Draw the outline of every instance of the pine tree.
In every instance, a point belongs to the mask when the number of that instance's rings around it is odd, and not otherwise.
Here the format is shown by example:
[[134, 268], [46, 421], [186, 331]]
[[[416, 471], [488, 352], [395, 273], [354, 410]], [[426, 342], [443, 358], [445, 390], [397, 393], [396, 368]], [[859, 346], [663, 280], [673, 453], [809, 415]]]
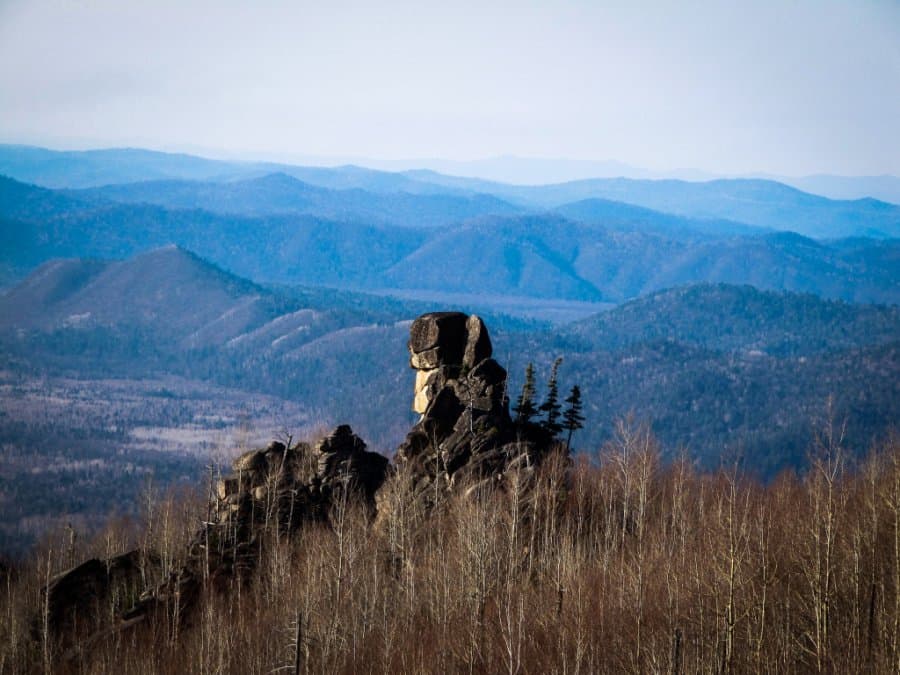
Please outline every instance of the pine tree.
[[563, 427], [558, 422], [561, 410], [561, 406], [559, 403], [558, 380], [557, 379], [559, 367], [562, 361], [562, 356], [554, 361], [547, 387], [548, 391], [546, 399], [541, 405], [539, 410], [546, 413], [546, 417], [542, 424], [543, 428], [547, 430], [554, 437], [562, 431]]
[[568, 407], [563, 414], [563, 428], [568, 429], [568, 435], [566, 443], [567, 450], [569, 449], [572, 436], [575, 430], [583, 428], [583, 422], [586, 420], [582, 414], [582, 405], [580, 388], [576, 385], [574, 385], [569, 396], [565, 401], [568, 405]]
[[525, 381], [520, 395], [513, 410], [516, 414], [516, 421], [521, 424], [529, 423], [533, 417], [537, 414], [537, 410], [534, 405], [534, 399], [535, 389], [533, 364], [529, 363], [526, 368], [525, 375]]

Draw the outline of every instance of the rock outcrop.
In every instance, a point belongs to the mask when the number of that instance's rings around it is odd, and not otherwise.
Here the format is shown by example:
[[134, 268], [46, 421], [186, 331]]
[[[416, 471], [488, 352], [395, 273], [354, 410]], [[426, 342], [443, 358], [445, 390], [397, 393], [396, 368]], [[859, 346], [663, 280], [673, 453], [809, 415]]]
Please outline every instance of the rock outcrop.
[[94, 557], [53, 577], [44, 589], [47, 629], [54, 634], [66, 634], [66, 645], [80, 636], [71, 634], [75, 631], [82, 634], [102, 628], [103, 620], [131, 606], [144, 588], [147, 576], [155, 576], [160, 566], [160, 560], [156, 555], [135, 550], [103, 560]]
[[554, 439], [538, 425], [515, 423], [508, 414], [507, 371], [492, 358], [492, 344], [485, 324], [478, 316], [452, 312], [424, 314], [411, 324], [409, 346], [411, 367], [416, 370], [413, 409], [422, 416], [398, 449], [395, 458], [398, 467], [405, 469], [420, 488], [432, 485], [437, 481], [449, 488], [463, 481], [469, 484], [490, 480], [502, 481], [506, 472], [512, 469], [527, 471], [538, 465], [552, 448]]
[[132, 610], [123, 615], [126, 621], [137, 619], [164, 606], [170, 610], [174, 605], [179, 614], [186, 617], [206, 583], [212, 588], [222, 589], [238, 576], [248, 582], [265, 546], [273, 536], [289, 535], [306, 521], [327, 521], [333, 505], [343, 497], [361, 501], [374, 514], [376, 492], [386, 478], [389, 464], [385, 456], [366, 450], [366, 444], [345, 425], [341, 425], [311, 448], [306, 442], [289, 447], [279, 442], [272, 442], [268, 447], [243, 453], [232, 464], [233, 473], [217, 482], [210, 518], [195, 535], [182, 566], [153, 591], [145, 594]]
[[[412, 407], [422, 415], [397, 451], [394, 478], [387, 482], [391, 468], [386, 457], [366, 450], [366, 443], [344, 424], [314, 445], [273, 442], [265, 448], [249, 451], [234, 459], [232, 473], [216, 482], [208, 517], [190, 543], [179, 566], [159, 583], [122, 614], [116, 630], [135, 624], [160, 611], [185, 620], [203, 592], [227, 589], [235, 579], [252, 584], [252, 576], [268, 543], [292, 534], [306, 521], [327, 522], [334, 506], [348, 498], [363, 503], [372, 516], [390, 516], [393, 495], [406, 494], [429, 501], [438, 489], [504, 487], [514, 478], [517, 485], [527, 487], [535, 469], [557, 445], [543, 427], [510, 419], [506, 370], [492, 358], [492, 344], [483, 320], [457, 312], [427, 313], [412, 322], [409, 342], [410, 364], [416, 372]], [[147, 559], [158, 565], [156, 558], [134, 553], [108, 561], [90, 560], [59, 577], [46, 589], [52, 624], [63, 632], [78, 605], [106, 602], [113, 588], [127, 588], [132, 598]], [[109, 630], [99, 630], [91, 640], [104, 640]]]

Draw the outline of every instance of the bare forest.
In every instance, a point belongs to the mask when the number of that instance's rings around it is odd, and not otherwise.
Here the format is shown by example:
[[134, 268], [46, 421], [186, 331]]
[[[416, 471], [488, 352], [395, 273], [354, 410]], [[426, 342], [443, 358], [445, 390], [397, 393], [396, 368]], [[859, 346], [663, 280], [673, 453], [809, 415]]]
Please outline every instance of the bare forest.
[[[66, 530], [46, 539], [25, 565], [5, 570], [0, 600], [0, 672], [119, 673], [425, 672], [560, 673], [897, 672], [900, 667], [900, 439], [885, 440], [866, 461], [851, 465], [844, 457], [839, 431], [821, 433], [804, 475], [785, 474], [765, 486], [742, 476], [739, 466], [701, 474], [687, 460], [662, 463], [657, 442], [645, 427], [623, 422], [596, 461], [547, 460], [529, 489], [458, 489], [422, 499], [405, 492], [398, 473], [377, 514], [346, 499], [333, 506], [327, 523], [309, 523], [288, 539], [272, 527], [261, 530], [265, 554], [252, 575], [223, 586], [210, 580], [194, 613], [177, 621], [177, 610], [131, 626], [119, 618], [136, 595], [179, 567], [179, 553], [207, 514], [207, 494], [143, 495], [140, 521], [118, 521], [89, 542]], [[43, 586], [61, 571], [88, 557], [106, 558], [137, 546], [158, 563], [132, 591], [110, 596], [66, 636], [51, 631]]]

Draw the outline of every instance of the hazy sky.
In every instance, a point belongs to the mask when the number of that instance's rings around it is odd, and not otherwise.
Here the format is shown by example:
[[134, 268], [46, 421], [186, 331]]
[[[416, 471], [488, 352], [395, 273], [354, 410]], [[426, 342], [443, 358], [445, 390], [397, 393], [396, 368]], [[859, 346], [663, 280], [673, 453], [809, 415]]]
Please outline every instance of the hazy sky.
[[469, 159], [500, 155], [616, 160], [656, 169], [694, 167], [717, 172], [900, 174], [900, 0], [806, 0], [563, 2], [427, 2], [372, 1], [272, 2], [0, 0], [0, 140], [64, 147], [136, 146], [188, 150], [207, 149], [285, 157], [301, 155]]

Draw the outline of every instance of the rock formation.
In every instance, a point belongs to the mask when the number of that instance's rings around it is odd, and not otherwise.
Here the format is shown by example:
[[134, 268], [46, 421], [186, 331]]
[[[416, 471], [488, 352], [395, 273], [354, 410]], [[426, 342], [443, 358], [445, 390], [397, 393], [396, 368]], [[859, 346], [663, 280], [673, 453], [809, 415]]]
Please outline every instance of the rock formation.
[[303, 442], [289, 448], [279, 442], [273, 442], [267, 448], [244, 453], [233, 462], [232, 475], [218, 481], [212, 519], [197, 534], [190, 548], [186, 563], [160, 587], [148, 595], [125, 618], [131, 618], [162, 602], [178, 601], [185, 610], [192, 605], [205, 579], [211, 581], [213, 587], [219, 587], [237, 576], [247, 579], [256, 566], [267, 534], [291, 534], [304, 521], [328, 519], [331, 508], [341, 496], [361, 500], [374, 513], [374, 495], [387, 476], [388, 460], [382, 454], [366, 451], [366, 444], [346, 425], [341, 425], [311, 448]]
[[103, 560], [92, 558], [53, 577], [44, 589], [47, 629], [56, 634], [65, 632], [70, 641], [78, 636], [70, 634], [76, 627], [81, 634], [98, 629], [103, 617], [107, 617], [128, 608], [144, 587], [146, 577], [154, 575], [159, 570], [160, 560], [153, 554], [145, 554], [139, 549]]
[[452, 312], [441, 312], [422, 315], [411, 324], [409, 346], [411, 367], [416, 370], [413, 407], [422, 416], [396, 452], [397, 467], [406, 468], [418, 485], [423, 488], [438, 481], [448, 488], [464, 480], [470, 483], [489, 480], [503, 481], [504, 473], [513, 468], [529, 470], [540, 463], [553, 446], [553, 438], [538, 425], [516, 424], [509, 416], [506, 371], [492, 357], [492, 344], [485, 324], [478, 316]]
[[[412, 407], [422, 415], [396, 452], [395, 478], [384, 486], [391, 466], [385, 456], [366, 450], [366, 444], [344, 424], [314, 445], [272, 442], [268, 447], [243, 453], [232, 463], [232, 473], [216, 482], [208, 517], [191, 542], [178, 568], [124, 612], [116, 629], [139, 623], [158, 611], [185, 619], [203, 591], [227, 589], [236, 578], [252, 584], [252, 575], [266, 546], [274, 539], [293, 534], [304, 521], [327, 521], [332, 508], [344, 497], [362, 502], [374, 517], [377, 505], [387, 515], [394, 488], [402, 484], [405, 493], [428, 500], [434, 489], [485, 486], [503, 487], [512, 476], [525, 486], [534, 470], [555, 446], [553, 437], [541, 426], [513, 421], [508, 413], [507, 372], [492, 357], [492, 344], [486, 327], [480, 317], [454, 312], [424, 314], [411, 324], [409, 345], [411, 366], [416, 372]], [[58, 577], [46, 590], [55, 627], [64, 632], [74, 607], [86, 601], [100, 601], [128, 584], [133, 598], [135, 581], [144, 573], [138, 561], [154, 559], [134, 552], [110, 561], [91, 560]], [[91, 639], [104, 639], [103, 630]]]

